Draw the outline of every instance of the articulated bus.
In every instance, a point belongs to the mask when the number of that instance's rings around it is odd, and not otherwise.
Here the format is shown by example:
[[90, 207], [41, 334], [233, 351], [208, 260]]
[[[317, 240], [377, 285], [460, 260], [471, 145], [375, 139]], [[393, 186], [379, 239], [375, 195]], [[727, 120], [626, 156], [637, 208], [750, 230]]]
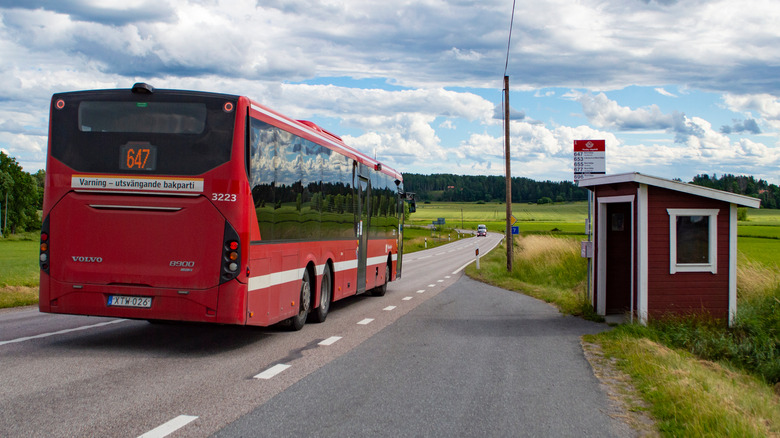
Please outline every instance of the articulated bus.
[[346, 145], [340, 138], [310, 122], [293, 120], [243, 96], [178, 90], [161, 90], [140, 82], [127, 90], [95, 90], [54, 94], [52, 98], [40, 252], [40, 311], [162, 321], [187, 321], [266, 326], [285, 321], [296, 331], [307, 321], [324, 322], [332, 301], [367, 292], [383, 296], [389, 282], [401, 277], [403, 218], [405, 197], [401, 174]]

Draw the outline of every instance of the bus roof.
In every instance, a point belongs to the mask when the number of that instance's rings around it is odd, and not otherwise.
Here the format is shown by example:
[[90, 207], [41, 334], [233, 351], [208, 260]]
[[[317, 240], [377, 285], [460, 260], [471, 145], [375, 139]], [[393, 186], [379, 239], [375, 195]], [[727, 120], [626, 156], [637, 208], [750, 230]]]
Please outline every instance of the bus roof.
[[[290, 127], [303, 131], [335, 148], [340, 149], [360, 162], [397, 179], [402, 180], [402, 174], [394, 169], [384, 165], [377, 160], [370, 157], [364, 153], [346, 144], [340, 137], [310, 121], [293, 119], [263, 105], [248, 97], [244, 96], [252, 108]], [[157, 89], [147, 83], [135, 83], [131, 89], [109, 89], [87, 90], [56, 93], [52, 98], [68, 94], [86, 94], [98, 96], [107, 96], [125, 91], [137, 94], [150, 94], [204, 96], [215, 98], [221, 98], [234, 101], [243, 97], [238, 95], [211, 92], [175, 89]]]

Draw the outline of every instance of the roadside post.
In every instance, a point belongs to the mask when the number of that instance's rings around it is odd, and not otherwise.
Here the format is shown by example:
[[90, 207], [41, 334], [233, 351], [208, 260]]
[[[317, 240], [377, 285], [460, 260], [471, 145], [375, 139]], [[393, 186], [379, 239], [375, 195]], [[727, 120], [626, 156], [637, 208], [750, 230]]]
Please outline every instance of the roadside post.
[[477, 245], [475, 253], [476, 261], [476, 267], [478, 271], [480, 268], [480, 259], [479, 252], [479, 248]]

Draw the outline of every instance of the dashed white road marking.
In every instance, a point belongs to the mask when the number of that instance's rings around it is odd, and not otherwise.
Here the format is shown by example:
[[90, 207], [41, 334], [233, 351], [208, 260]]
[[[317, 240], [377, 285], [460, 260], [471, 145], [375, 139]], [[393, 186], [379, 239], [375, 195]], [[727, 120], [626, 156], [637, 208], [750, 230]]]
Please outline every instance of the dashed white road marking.
[[188, 424], [198, 418], [197, 416], [181, 415], [161, 425], [154, 429], [139, 436], [138, 438], [162, 438], [172, 433]]
[[359, 325], [366, 325], [370, 323], [375, 319], [371, 318], [367, 318], [362, 320], [357, 323]]
[[429, 284], [428, 286], [429, 288], [437, 286], [434, 284]]
[[34, 339], [43, 338], [56, 335], [95, 328], [107, 325], [123, 322], [129, 320], [122, 319], [118, 319], [86, 326], [84, 326], [47, 333], [26, 337], [19, 338], [5, 341], [0, 341], [0, 346], [7, 344], [16, 343]]
[[280, 373], [291, 367], [291, 365], [283, 364], [277, 364], [261, 373], [254, 376], [255, 379], [261, 379], [266, 380], [270, 379], [274, 377]]
[[383, 309], [383, 310], [388, 311], [394, 310], [397, 307], [390, 305], [392, 306], [388, 306]]
[[332, 336], [320, 342], [318, 345], [324, 346], [328, 346], [333, 344], [339, 340], [343, 338], [339, 336]]
[[441, 279], [436, 281], [439, 283], [441, 283], [445, 281]]
[[406, 297], [405, 297], [401, 300], [405, 301], [408, 301], [412, 299], [414, 297], [408, 296]]
[[417, 290], [416, 293], [421, 294], [425, 292], [425, 290]]

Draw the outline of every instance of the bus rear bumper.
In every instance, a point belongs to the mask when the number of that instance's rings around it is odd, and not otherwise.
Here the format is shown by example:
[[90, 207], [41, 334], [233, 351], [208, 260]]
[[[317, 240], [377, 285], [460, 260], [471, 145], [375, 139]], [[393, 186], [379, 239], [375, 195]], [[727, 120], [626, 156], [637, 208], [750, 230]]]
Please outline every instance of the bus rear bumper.
[[58, 281], [48, 277], [44, 283], [42, 278], [39, 306], [40, 312], [137, 319], [220, 323], [225, 324], [245, 324], [245, 316], [242, 304], [246, 286], [235, 280], [213, 288], [198, 290], [186, 290], [123, 285], [109, 285], [77, 284]]

